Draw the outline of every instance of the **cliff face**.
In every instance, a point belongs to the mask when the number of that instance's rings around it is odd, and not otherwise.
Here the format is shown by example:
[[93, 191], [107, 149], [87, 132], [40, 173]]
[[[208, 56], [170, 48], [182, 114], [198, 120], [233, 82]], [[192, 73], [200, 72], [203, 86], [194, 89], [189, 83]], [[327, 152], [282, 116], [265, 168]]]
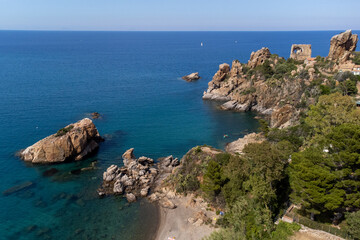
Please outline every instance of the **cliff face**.
[[80, 160], [100, 146], [97, 144], [101, 139], [98, 131], [93, 123], [89, 118], [85, 118], [58, 131], [58, 132], [39, 141], [33, 145], [20, 152], [20, 157], [25, 161], [35, 163], [56, 163], [74, 160]]
[[356, 50], [357, 43], [358, 41], [358, 35], [356, 34], [352, 34], [352, 30], [347, 30], [347, 31], [332, 37], [330, 43], [330, 49], [328, 57], [331, 60], [339, 61], [339, 63], [343, 63], [349, 60], [350, 54]]
[[[316, 74], [312, 64], [304, 65], [291, 61], [287, 61], [275, 55], [271, 55], [267, 48], [263, 48], [252, 54], [248, 64], [241, 64], [238, 60], [233, 61], [231, 69], [228, 64], [221, 64], [218, 71], [214, 76], [206, 92], [204, 92], [203, 99], [227, 101], [220, 106], [225, 110], [250, 111], [253, 110], [269, 116], [271, 127], [285, 127], [297, 123], [301, 110], [300, 102], [304, 101], [304, 106], [314, 102], [314, 98], [317, 94], [318, 89], [311, 87], [311, 81], [318, 76]], [[304, 95], [307, 90], [307, 96]]]

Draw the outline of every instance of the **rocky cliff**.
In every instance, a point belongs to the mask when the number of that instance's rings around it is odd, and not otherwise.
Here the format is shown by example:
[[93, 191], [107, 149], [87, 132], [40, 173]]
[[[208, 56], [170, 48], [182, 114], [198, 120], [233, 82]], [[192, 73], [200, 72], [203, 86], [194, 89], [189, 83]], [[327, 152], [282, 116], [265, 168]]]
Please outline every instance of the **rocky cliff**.
[[203, 99], [225, 101], [220, 107], [225, 110], [248, 111], [256, 111], [264, 115], [269, 121], [271, 127], [281, 128], [297, 124], [301, 115], [311, 103], [312, 105], [324, 89], [331, 85], [338, 84], [331, 79], [339, 62], [348, 59], [350, 54], [355, 50], [357, 41], [357, 35], [352, 35], [350, 30], [335, 36], [331, 39], [331, 44], [330, 53], [328, 59], [319, 57], [311, 60], [299, 61], [291, 58], [287, 60], [275, 54], [271, 54], [269, 48], [263, 48], [251, 54], [250, 59], [247, 64], [243, 64], [236, 60], [232, 62], [232, 67], [228, 64], [224, 63], [219, 66], [219, 70], [214, 75], [212, 81], [209, 82], [207, 91], [203, 95]]
[[20, 152], [20, 157], [25, 161], [35, 163], [56, 163], [75, 160], [80, 160], [98, 148], [98, 143], [102, 140], [97, 129], [94, 124], [88, 117], [73, 124], [71, 124], [61, 129], [55, 134], [49, 136], [39, 141]]
[[[314, 97], [318, 94], [318, 89], [311, 87], [311, 81], [316, 77], [314, 73], [314, 66], [310, 64], [305, 66], [291, 61], [286, 61], [283, 59], [271, 54], [266, 47], [252, 54], [248, 64], [241, 64], [238, 60], [233, 61], [231, 69], [228, 64], [221, 64], [218, 71], [214, 76], [206, 92], [204, 92], [203, 99], [227, 101], [220, 107], [225, 110], [250, 111], [256, 111], [269, 117], [271, 127], [284, 127], [295, 124], [298, 120], [302, 107], [314, 102]], [[299, 103], [304, 102], [303, 106]]]
[[331, 60], [338, 61], [339, 63], [343, 63], [347, 61], [352, 53], [356, 50], [356, 48], [358, 40], [358, 35], [356, 34], [352, 34], [352, 30], [348, 30], [344, 32], [339, 34], [332, 37], [330, 43], [330, 49], [328, 57]]

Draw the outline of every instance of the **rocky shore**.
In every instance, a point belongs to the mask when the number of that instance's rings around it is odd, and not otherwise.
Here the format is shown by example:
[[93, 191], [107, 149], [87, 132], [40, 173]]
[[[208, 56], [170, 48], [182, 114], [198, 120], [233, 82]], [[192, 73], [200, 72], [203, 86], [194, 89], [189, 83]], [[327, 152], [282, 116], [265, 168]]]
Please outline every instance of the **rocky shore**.
[[59, 163], [69, 161], [76, 161], [81, 160], [96, 150], [99, 146], [99, 142], [103, 141], [97, 129], [92, 121], [88, 118], [85, 118], [75, 123], [67, 126], [61, 129], [56, 133], [49, 136], [39, 141], [23, 150], [19, 153], [21, 159], [27, 162], [36, 163]]

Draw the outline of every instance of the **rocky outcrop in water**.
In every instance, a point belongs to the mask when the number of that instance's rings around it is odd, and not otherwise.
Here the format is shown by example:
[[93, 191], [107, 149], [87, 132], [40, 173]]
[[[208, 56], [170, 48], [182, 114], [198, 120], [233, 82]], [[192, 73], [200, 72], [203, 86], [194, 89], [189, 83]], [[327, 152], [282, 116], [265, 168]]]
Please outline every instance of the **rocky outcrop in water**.
[[24, 161], [34, 163], [57, 163], [75, 160], [76, 161], [82, 159], [91, 153], [99, 147], [98, 143], [102, 140], [97, 129], [93, 123], [89, 118], [85, 118], [77, 122], [59, 130], [56, 134], [51, 135], [39, 141], [33, 145], [20, 152], [20, 156]]
[[182, 77], [182, 79], [183, 79], [188, 82], [191, 82], [199, 79], [202, 77], [200, 77], [198, 72], [194, 72], [196, 73], [192, 73], [188, 75]]
[[344, 32], [339, 34], [332, 37], [330, 43], [330, 49], [328, 57], [330, 60], [339, 61], [339, 63], [343, 63], [347, 61], [352, 53], [356, 50], [356, 48], [358, 40], [358, 35], [356, 34], [352, 34], [352, 30], [348, 30]]
[[123, 160], [124, 166], [120, 167], [116, 165], [111, 165], [103, 174], [103, 181], [102, 186], [98, 189], [98, 193], [100, 196], [116, 194], [117, 195], [125, 194], [126, 199], [130, 202], [136, 201], [137, 197], [146, 197], [149, 193], [156, 179], [161, 176], [162, 173], [170, 171], [179, 164], [178, 159], [171, 156], [160, 159], [158, 163], [154, 163], [153, 159], [143, 156], [136, 159], [134, 155], [134, 149], [132, 148], [123, 153]]

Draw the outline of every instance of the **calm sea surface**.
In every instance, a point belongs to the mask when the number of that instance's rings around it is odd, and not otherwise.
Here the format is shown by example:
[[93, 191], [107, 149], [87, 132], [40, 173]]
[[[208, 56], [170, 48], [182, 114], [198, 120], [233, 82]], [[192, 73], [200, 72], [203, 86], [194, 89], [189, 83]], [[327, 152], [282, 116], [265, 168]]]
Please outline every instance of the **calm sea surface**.
[[[225, 144], [257, 129], [258, 125], [254, 114], [218, 111], [216, 103], [204, 102], [201, 97], [219, 64], [237, 59], [246, 63], [251, 52], [266, 46], [273, 52], [288, 58], [292, 43], [312, 43], [313, 56], [328, 54], [330, 38], [339, 32], [52, 32], [0, 31], [0, 192], [30, 180], [33, 184], [30, 188], [5, 196], [0, 194], [0, 239], [147, 239], [157, 226], [157, 212], [154, 206], [144, 201], [129, 205], [122, 197], [97, 198], [96, 190], [101, 183], [103, 171], [111, 164], [122, 164], [121, 154], [129, 148], [134, 147], [136, 156], [145, 156], [156, 158], [172, 154], [180, 159], [192, 146], [206, 144], [223, 149]], [[100, 133], [106, 139], [95, 156], [81, 162], [48, 166], [29, 166], [15, 156], [16, 152], [55, 132], [66, 125], [84, 118], [94, 111], [101, 113], [104, 118], [94, 121]], [[203, 78], [193, 84], [182, 81], [181, 76], [198, 71]], [[99, 169], [78, 173], [78, 169], [88, 166], [95, 160]], [[51, 168], [56, 168], [60, 171], [51, 177], [43, 176], [43, 172]], [[224, 139], [223, 134], [228, 134], [229, 138]]]

